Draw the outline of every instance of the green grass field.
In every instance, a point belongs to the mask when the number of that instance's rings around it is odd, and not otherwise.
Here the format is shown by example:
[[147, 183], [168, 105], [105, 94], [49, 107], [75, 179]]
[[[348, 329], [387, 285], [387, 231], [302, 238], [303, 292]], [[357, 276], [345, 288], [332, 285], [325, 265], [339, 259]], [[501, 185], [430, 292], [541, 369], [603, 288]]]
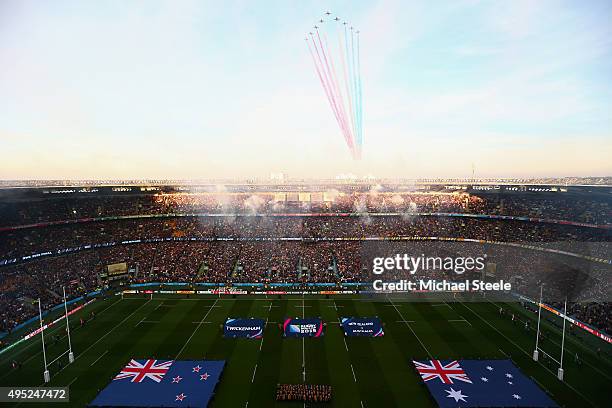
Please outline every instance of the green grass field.
[[[411, 359], [441, 358], [460, 358], [511, 359], [523, 372], [531, 377], [563, 407], [609, 406], [609, 393], [612, 386], [612, 361], [596, 354], [599, 345], [608, 357], [607, 344], [597, 339], [579, 340], [577, 336], [566, 337], [565, 383], [556, 379], [556, 365], [531, 359], [534, 343], [534, 322], [530, 330], [498, 313], [500, 304], [487, 301], [471, 303], [435, 301], [423, 302], [378, 301], [353, 295], [338, 295], [328, 298], [318, 295], [272, 297], [248, 295], [220, 297], [202, 296], [189, 298], [170, 295], [155, 295], [152, 299], [134, 294], [132, 298], [116, 296], [98, 300], [72, 317], [72, 344], [77, 360], [67, 366], [67, 356], [62, 357], [63, 364], [53, 363], [50, 368], [52, 379], [50, 385], [70, 387], [70, 406], [87, 406], [131, 358], [225, 359], [226, 367], [211, 407], [304, 407], [303, 403], [275, 402], [276, 383], [303, 383], [328, 384], [333, 385], [334, 401], [324, 406], [345, 407], [427, 407], [436, 405], [412, 366]], [[42, 386], [42, 356], [40, 340], [38, 336], [0, 355], [0, 386]], [[317, 339], [282, 339], [278, 325], [284, 316], [320, 316], [328, 323], [324, 337]], [[337, 323], [340, 316], [369, 316], [378, 315], [385, 324], [385, 336], [381, 338], [345, 338]], [[228, 317], [260, 317], [268, 321], [263, 340], [223, 339], [222, 322]], [[46, 331], [49, 362], [68, 349], [61, 324]], [[560, 332], [547, 322], [544, 327], [550, 333], [542, 346], [546, 352], [559, 357]], [[532, 318], [534, 314], [522, 311], [518, 304], [502, 305], [524, 318]], [[78, 327], [79, 315], [88, 316], [93, 309], [98, 315], [83, 327]], [[20, 369], [12, 370], [9, 364], [15, 358], [23, 364]], [[582, 365], [574, 362], [576, 352], [581, 356]], [[61, 339], [54, 344], [52, 334], [61, 334]]]

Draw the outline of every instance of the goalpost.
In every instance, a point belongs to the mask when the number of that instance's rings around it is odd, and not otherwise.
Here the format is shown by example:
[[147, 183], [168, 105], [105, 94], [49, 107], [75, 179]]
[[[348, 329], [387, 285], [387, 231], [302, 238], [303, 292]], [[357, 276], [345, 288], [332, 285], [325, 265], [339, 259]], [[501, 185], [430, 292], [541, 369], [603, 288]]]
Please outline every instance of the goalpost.
[[538, 317], [536, 333], [536, 339], [535, 348], [533, 354], [533, 361], [539, 361], [539, 355], [542, 354], [559, 365], [557, 372], [557, 376], [560, 381], [563, 381], [564, 377], [563, 361], [564, 353], [565, 338], [567, 314], [567, 297], [564, 302], [564, 311], [561, 316], [563, 320], [561, 339], [561, 347], [559, 360], [558, 360], [550, 354], [543, 350], [540, 346], [540, 337], [541, 315], [543, 300], [543, 285], [541, 285], [540, 296], [538, 304]]
[[50, 374], [48, 369], [46, 357], [46, 353], [44, 339], [44, 333], [42, 315], [41, 300], [39, 297], [38, 301], [39, 307], [39, 315], [41, 335], [42, 346], [43, 356], [44, 369], [43, 374], [44, 382], [46, 383], [50, 382]]
[[67, 354], [68, 356], [68, 364], [72, 363], [75, 360], [73, 351], [71, 345], [71, 338], [67, 305], [67, 301], [66, 297], [65, 286], [63, 288], [63, 295], [65, 316], [64, 317], [66, 321], [66, 330], [68, 341], [68, 350], [62, 353], [50, 362], [47, 362], [46, 348], [45, 347], [44, 332], [45, 328], [43, 324], [42, 313], [41, 298], [38, 299], [39, 309], [39, 315], [41, 335], [41, 339], [43, 355], [43, 359], [44, 369], [43, 374], [44, 382], [46, 383], [50, 382], [50, 374], [49, 367], [54, 363], [63, 357]]
[[68, 314], [66, 297], [65, 286], [63, 288], [63, 292], [65, 311], [66, 328], [67, 332], [69, 349], [68, 358], [69, 356], [69, 363], [72, 363], [74, 360], [74, 354], [72, 350], [71, 343], [70, 329], [69, 325]]

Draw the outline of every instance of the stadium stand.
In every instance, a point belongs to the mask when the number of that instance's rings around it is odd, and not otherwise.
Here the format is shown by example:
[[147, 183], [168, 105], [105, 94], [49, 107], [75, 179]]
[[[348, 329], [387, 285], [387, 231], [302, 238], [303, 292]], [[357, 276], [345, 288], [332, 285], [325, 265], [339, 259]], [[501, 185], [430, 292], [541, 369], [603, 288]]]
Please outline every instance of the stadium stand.
[[[128, 283], [160, 282], [215, 283], [288, 283], [303, 284], [323, 282], [338, 284], [367, 281], [362, 258], [363, 239], [375, 237], [383, 239], [437, 237], [535, 245], [608, 260], [611, 234], [608, 202], [598, 200], [588, 201], [581, 195], [551, 199], [540, 196], [425, 193], [368, 193], [337, 194], [332, 202], [278, 203], [270, 193], [202, 194], [153, 194], [147, 195], [66, 197], [6, 199], [0, 205], [0, 330], [7, 331], [36, 314], [32, 301], [41, 298], [46, 309], [56, 305], [61, 287], [66, 286], [68, 298], [73, 298], [109, 286], [99, 278], [107, 265], [125, 262], [130, 271]], [[571, 304], [572, 314], [610, 333], [609, 290], [605, 284], [610, 265], [595, 263], [588, 266], [591, 284], [582, 292], [580, 302]], [[529, 271], [547, 259], [541, 270], [556, 264], [558, 255], [500, 247], [498, 256], [513, 260], [512, 274], [524, 277], [517, 285], [526, 291], [533, 290], [537, 283]], [[535, 217], [539, 219], [504, 219], [494, 215]], [[549, 219], [596, 223], [591, 225], [562, 222], [545, 222]], [[465, 214], [469, 216], [427, 215], [431, 213]]]

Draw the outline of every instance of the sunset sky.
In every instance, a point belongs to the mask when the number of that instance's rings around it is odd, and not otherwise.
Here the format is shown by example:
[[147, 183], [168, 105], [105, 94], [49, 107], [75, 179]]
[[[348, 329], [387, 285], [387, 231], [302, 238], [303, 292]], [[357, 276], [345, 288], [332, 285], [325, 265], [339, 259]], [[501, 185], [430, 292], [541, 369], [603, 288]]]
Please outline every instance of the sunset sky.
[[[470, 177], [473, 164], [477, 176], [612, 176], [612, 3], [608, 1], [380, 1], [62, 1], [0, 0], [0, 178], [200, 178], [265, 176], [272, 172], [284, 172], [293, 177], [332, 177], [341, 173], [387, 177]], [[364, 158], [355, 162], [349, 154], [317, 78], [303, 38], [326, 9], [360, 28], [363, 88]]]

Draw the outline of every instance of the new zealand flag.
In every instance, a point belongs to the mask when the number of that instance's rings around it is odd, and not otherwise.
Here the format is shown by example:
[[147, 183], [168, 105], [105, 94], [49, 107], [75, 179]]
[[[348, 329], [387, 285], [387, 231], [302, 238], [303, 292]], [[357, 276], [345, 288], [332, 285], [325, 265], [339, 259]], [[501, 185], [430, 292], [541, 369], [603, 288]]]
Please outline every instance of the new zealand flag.
[[149, 359], [145, 360], [136, 360], [132, 359], [120, 372], [106, 388], [99, 393], [89, 406], [109, 406], [124, 407], [128, 406], [147, 407], [206, 407], [213, 394], [215, 387], [219, 380], [226, 361], [182, 361]]

